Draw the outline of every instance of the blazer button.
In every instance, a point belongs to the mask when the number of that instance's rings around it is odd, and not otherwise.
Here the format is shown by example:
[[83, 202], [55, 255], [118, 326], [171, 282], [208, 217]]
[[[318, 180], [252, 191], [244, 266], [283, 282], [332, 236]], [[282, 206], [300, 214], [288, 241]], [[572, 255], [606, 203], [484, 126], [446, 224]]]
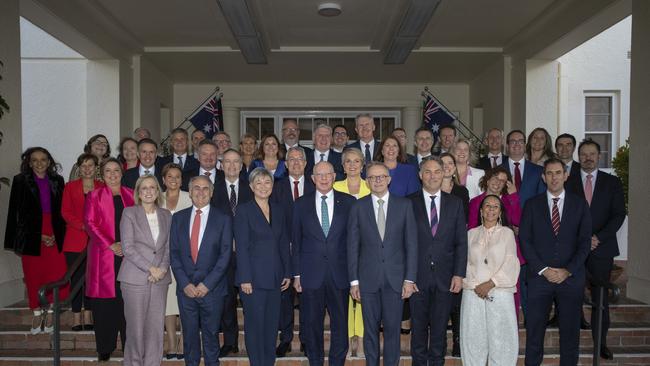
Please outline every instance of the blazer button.
[[153, 254], [156, 254], [156, 251], [153, 251]]

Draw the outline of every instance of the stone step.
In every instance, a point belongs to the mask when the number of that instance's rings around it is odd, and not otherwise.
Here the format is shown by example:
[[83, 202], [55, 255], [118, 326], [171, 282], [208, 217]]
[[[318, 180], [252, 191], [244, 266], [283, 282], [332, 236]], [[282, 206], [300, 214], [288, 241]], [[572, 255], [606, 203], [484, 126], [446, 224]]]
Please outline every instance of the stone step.
[[[613, 323], [608, 334], [607, 345], [612, 346], [630, 347], [643, 346], [650, 346], [650, 323], [630, 324]], [[11, 349], [18, 350], [52, 350], [52, 336], [48, 334], [33, 335], [26, 331], [0, 331], [0, 350], [7, 350]], [[95, 349], [95, 337], [94, 332], [90, 331], [73, 332], [64, 330], [61, 334], [61, 349], [67, 351], [91, 351]], [[557, 328], [549, 328], [546, 333], [545, 342], [545, 347], [559, 347], [559, 332]], [[592, 347], [591, 330], [581, 330], [580, 347]], [[401, 350], [406, 353], [410, 353], [410, 335], [401, 335]], [[238, 344], [241, 354], [246, 352], [243, 331], [240, 331]], [[292, 343], [292, 349], [297, 352], [300, 347], [298, 331], [294, 331], [294, 337]], [[524, 348], [526, 337], [525, 329], [519, 329], [520, 350]], [[330, 331], [325, 331], [324, 335], [325, 345], [325, 351], [329, 350]], [[451, 331], [447, 331], [448, 348], [451, 348]], [[167, 346], [165, 337], [165, 349]], [[220, 343], [223, 344], [221, 336]]]

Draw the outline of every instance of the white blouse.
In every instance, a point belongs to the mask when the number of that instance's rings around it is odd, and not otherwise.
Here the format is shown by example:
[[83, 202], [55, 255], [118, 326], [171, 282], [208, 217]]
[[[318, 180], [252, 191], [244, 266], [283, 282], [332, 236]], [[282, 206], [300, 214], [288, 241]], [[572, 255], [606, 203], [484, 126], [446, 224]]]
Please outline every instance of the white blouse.
[[515, 237], [513, 232], [510, 228], [497, 225], [488, 229], [482, 225], [472, 229], [468, 233], [468, 256], [466, 276], [463, 282], [463, 289], [473, 289], [480, 284], [492, 280], [497, 288], [513, 293], [516, 292], [516, 284], [519, 276], [520, 266], [517, 256]]
[[158, 241], [157, 240], [159, 235], [159, 226], [157, 212], [155, 211], [152, 213], [146, 213], [146, 215], [151, 233], [154, 243]]

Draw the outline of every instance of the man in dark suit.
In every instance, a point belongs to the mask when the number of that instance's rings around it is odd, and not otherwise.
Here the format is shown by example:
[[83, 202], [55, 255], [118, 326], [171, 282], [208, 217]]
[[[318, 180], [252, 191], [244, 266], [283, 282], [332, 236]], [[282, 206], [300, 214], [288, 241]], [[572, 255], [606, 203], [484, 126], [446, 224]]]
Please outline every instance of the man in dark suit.
[[176, 128], [171, 132], [170, 139], [170, 145], [173, 153], [167, 156], [158, 158], [158, 164], [161, 169], [168, 163], [175, 163], [181, 166], [182, 171], [191, 171], [197, 169], [199, 165], [198, 161], [192, 155], [188, 154], [189, 141], [189, 137], [186, 129], [180, 128]]
[[416, 282], [419, 290], [410, 299], [412, 323], [411, 350], [413, 365], [444, 365], [447, 323], [452, 303], [452, 293], [459, 293], [462, 288], [462, 280], [465, 276], [467, 261], [467, 236], [466, 223], [462, 200], [455, 196], [441, 191], [443, 175], [442, 163], [438, 157], [431, 157], [421, 164], [420, 175], [423, 186], [422, 190], [409, 196], [412, 203], [417, 227], [418, 259], [418, 273]]
[[300, 129], [297, 120], [292, 117], [290, 118], [286, 118], [283, 120], [282, 133], [282, 143], [279, 148], [283, 151], [285, 156], [288, 152], [290, 148], [295, 147], [300, 147], [304, 149], [307, 156], [311, 156], [312, 149], [306, 147], [299, 144]]
[[340, 124], [335, 126], [334, 125], [332, 136], [332, 149], [337, 152], [342, 153], [347, 145], [349, 139], [349, 135], [347, 129], [344, 125]]
[[488, 154], [480, 158], [478, 164], [478, 168], [482, 169], [486, 171], [492, 168], [497, 166], [502, 165], [503, 161], [508, 158], [503, 153], [503, 131], [497, 128], [492, 128], [488, 131], [487, 138]]
[[[273, 192], [270, 198], [271, 202], [279, 203], [283, 208], [288, 217], [292, 217], [294, 205], [294, 202], [303, 195], [313, 193], [315, 189], [313, 181], [305, 176], [306, 159], [305, 150], [301, 147], [291, 147], [285, 158], [289, 175], [285, 178], [276, 181], [273, 187]], [[284, 357], [291, 349], [291, 342], [293, 338], [294, 320], [294, 302], [296, 294], [294, 287], [282, 292], [282, 300], [279, 329], [280, 331], [280, 342], [276, 350], [276, 357]], [[301, 335], [301, 348], [304, 349], [304, 342]], [[302, 311], [300, 317], [301, 329], [303, 328], [302, 323]], [[292, 231], [291, 226], [287, 227], [288, 232]]]
[[147, 175], [154, 175], [157, 179], [161, 187], [163, 186], [162, 177], [162, 167], [158, 166], [157, 161], [157, 146], [156, 142], [148, 138], [143, 138], [138, 143], [138, 150], [137, 154], [140, 162], [140, 166], [126, 170], [122, 178], [122, 185], [126, 186], [134, 190], [137, 181], [140, 176]]
[[331, 331], [329, 357], [329, 365], [344, 365], [348, 348], [347, 319], [349, 284], [347, 276], [347, 223], [350, 210], [356, 199], [348, 194], [337, 192], [332, 189], [336, 174], [333, 167], [329, 162], [319, 162], [315, 166], [311, 177], [317, 190], [300, 198], [294, 204], [292, 231], [292, 262], [295, 290], [301, 294], [301, 312], [304, 318], [304, 328], [302, 332], [310, 365], [324, 365], [324, 318], [326, 308], [329, 314]]
[[330, 126], [322, 124], [317, 126], [313, 133], [314, 148], [312, 151], [312, 155], [307, 155], [307, 164], [305, 170], [305, 176], [311, 176], [315, 164], [321, 161], [326, 161], [331, 163], [334, 168], [336, 176], [336, 180], [343, 180], [345, 176], [343, 170], [341, 153], [336, 152], [331, 148], [332, 134], [332, 130]]
[[524, 208], [519, 230], [521, 248], [528, 263], [528, 304], [526, 320], [526, 365], [540, 365], [543, 360], [544, 336], [551, 304], [554, 297], [559, 305], [560, 353], [560, 365], [576, 365], [578, 361], [580, 323], [585, 277], [585, 262], [591, 246], [592, 228], [591, 216], [586, 200], [564, 189], [564, 184], [568, 177], [564, 163], [555, 157], [545, 161], [543, 178], [548, 188], [546, 192], [529, 199]]
[[421, 126], [416, 130], [415, 135], [415, 156], [418, 170], [420, 169], [420, 165], [424, 159], [432, 155], [432, 151], [434, 142], [434, 138], [433, 133], [431, 129], [425, 126]]
[[171, 267], [177, 282], [177, 293], [181, 322], [184, 334], [184, 358], [187, 365], [198, 366], [201, 360], [201, 345], [203, 345], [203, 357], [206, 365], [218, 365], [219, 350], [218, 329], [227, 289], [226, 273], [231, 254], [233, 237], [232, 230], [232, 221], [230, 217], [209, 204], [214, 187], [206, 176], [196, 176], [190, 182], [190, 196], [194, 206], [177, 212], [172, 218], [170, 241], [170, 255]]
[[542, 177], [542, 168], [525, 159], [525, 148], [526, 142], [524, 133], [519, 130], [514, 130], [509, 132], [506, 139], [508, 154], [504, 159], [501, 165], [507, 169], [510, 173], [511, 178], [517, 189], [520, 199], [520, 204], [522, 208], [528, 199], [545, 191], [546, 189]]
[[378, 366], [380, 361], [379, 328], [383, 324], [384, 347], [383, 364], [387, 366], [398, 366], [400, 355], [400, 325], [403, 308], [403, 300], [410, 297], [417, 289], [415, 284], [417, 273], [418, 252], [417, 243], [417, 231], [411, 200], [390, 194], [387, 189], [391, 181], [388, 168], [382, 163], [372, 162], [367, 168], [367, 181], [372, 194], [358, 200], [352, 207], [348, 221], [348, 246], [347, 251], [351, 297], [355, 300], [361, 301], [363, 305], [364, 336], [363, 340], [367, 365]]
[[347, 146], [360, 149], [365, 158], [366, 163], [373, 161], [376, 153], [376, 149], [378, 148], [380, 141], [375, 139], [374, 136], [375, 126], [374, 119], [371, 114], [365, 113], [356, 116], [355, 129], [358, 137], [357, 141]]
[[[182, 183], [181, 190], [188, 190], [189, 180], [193, 177], [199, 175], [205, 176], [209, 178], [212, 184], [213, 184], [220, 179], [223, 179], [224, 175], [223, 170], [218, 170], [216, 167], [218, 160], [218, 146], [211, 140], [205, 139], [199, 143], [198, 150], [198, 158], [199, 166], [191, 170], [187, 170], [183, 172]], [[213, 200], [212, 204], [216, 204], [216, 198], [214, 195], [212, 199]]]
[[451, 148], [456, 141], [457, 137], [457, 129], [451, 124], [441, 126], [438, 132], [439, 136], [438, 146], [432, 155], [439, 156], [443, 153], [450, 153]]
[[194, 129], [190, 135], [192, 148], [193, 157], [198, 161], [198, 147], [201, 141], [202, 141], [206, 139], [206, 135], [203, 131], [199, 129]]
[[555, 141], [555, 149], [559, 159], [565, 164], [569, 173], [569, 179], [573, 178], [579, 175], [580, 171], [580, 164], [573, 159], [574, 152], [576, 147], [576, 140], [574, 136], [567, 133], [565, 133], [558, 136]]
[[[578, 149], [581, 169], [577, 175], [569, 177], [566, 187], [568, 191], [585, 198], [589, 206], [592, 220], [591, 252], [587, 258], [586, 267], [589, 277], [592, 282], [592, 303], [598, 304], [598, 286], [609, 282], [610, 275], [612, 270], [614, 258], [620, 254], [616, 234], [625, 220], [626, 213], [623, 189], [622, 184], [619, 178], [598, 169], [598, 165], [600, 158], [600, 145], [591, 139], [581, 142]], [[604, 304], [600, 356], [606, 359], [613, 359], [613, 355], [606, 345], [607, 334], [610, 323], [608, 301], [607, 294], [604, 298]], [[596, 345], [598, 311], [592, 307], [591, 321], [593, 325], [592, 334]]]
[[398, 140], [400, 144], [402, 149], [406, 154], [407, 159], [406, 163], [411, 165], [418, 169], [419, 167], [418, 159], [413, 154], [407, 153], [408, 145], [408, 141], [405, 129], [400, 127], [393, 129], [391, 134]]
[[[238, 205], [245, 203], [251, 200], [253, 195], [247, 180], [240, 177], [240, 175], [243, 165], [240, 153], [236, 150], [232, 149], [228, 149], [224, 153], [221, 161], [224, 174], [224, 178], [218, 178], [215, 184], [214, 205], [216, 207], [229, 216], [234, 217]], [[220, 329], [223, 334], [223, 345], [220, 351], [220, 357], [224, 357], [231, 353], [239, 353], [238, 342], [239, 329], [237, 317], [237, 289], [235, 286], [235, 278], [236, 256], [234, 246], [227, 272], [228, 293], [225, 299], [224, 308], [220, 324]]]

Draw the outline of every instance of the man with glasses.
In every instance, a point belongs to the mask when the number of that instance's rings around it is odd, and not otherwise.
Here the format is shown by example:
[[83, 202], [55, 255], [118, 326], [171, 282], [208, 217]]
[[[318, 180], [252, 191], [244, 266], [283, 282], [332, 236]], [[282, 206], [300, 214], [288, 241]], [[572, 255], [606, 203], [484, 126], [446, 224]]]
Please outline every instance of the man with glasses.
[[341, 154], [347, 145], [349, 139], [349, 135], [347, 129], [344, 125], [340, 124], [335, 126], [333, 130], [332, 137], [333, 137], [332, 148], [335, 151]]
[[353, 299], [363, 303], [364, 346], [367, 365], [378, 366], [380, 361], [379, 328], [382, 323], [384, 343], [383, 361], [386, 366], [397, 366], [400, 358], [400, 323], [402, 318], [403, 300], [410, 297], [417, 289], [415, 284], [417, 273], [417, 230], [411, 200], [388, 193], [390, 181], [389, 169], [383, 163], [373, 162], [367, 166], [367, 180], [371, 194], [360, 199], [352, 206], [348, 221], [348, 268], [350, 283], [350, 293]]
[[212, 138], [218, 148], [217, 155], [217, 163], [216, 167], [220, 170], [223, 170], [222, 162], [225, 151], [231, 148], [231, 140], [229, 134], [223, 131], [218, 131]]
[[282, 133], [282, 146], [278, 147], [283, 150], [286, 155], [290, 148], [295, 147], [299, 147], [303, 148], [307, 156], [311, 156], [311, 149], [306, 147], [299, 144], [300, 133], [300, 129], [297, 120], [294, 118], [286, 118], [283, 120]]
[[304, 173], [309, 176], [312, 172], [316, 164], [322, 161], [326, 161], [333, 165], [336, 175], [336, 180], [340, 180], [344, 179], [344, 174], [342, 164], [342, 159], [341, 154], [336, 152], [331, 149], [332, 135], [332, 129], [329, 125], [321, 124], [316, 127], [313, 133], [313, 138], [314, 144], [313, 155], [307, 157], [307, 165]]
[[539, 166], [525, 159], [525, 151], [526, 139], [524, 133], [519, 130], [514, 130], [509, 132], [506, 138], [508, 156], [503, 161], [501, 165], [509, 171], [520, 198], [520, 204], [522, 208], [527, 200], [536, 195], [544, 192], [546, 188], [542, 179], [542, 167]]
[[399, 142], [402, 149], [405, 153], [407, 158], [407, 163], [413, 166], [417, 169], [419, 168], [417, 158], [413, 155], [407, 152], [407, 147], [408, 141], [405, 128], [400, 127], [396, 127], [398, 128], [393, 129], [392, 134]]

